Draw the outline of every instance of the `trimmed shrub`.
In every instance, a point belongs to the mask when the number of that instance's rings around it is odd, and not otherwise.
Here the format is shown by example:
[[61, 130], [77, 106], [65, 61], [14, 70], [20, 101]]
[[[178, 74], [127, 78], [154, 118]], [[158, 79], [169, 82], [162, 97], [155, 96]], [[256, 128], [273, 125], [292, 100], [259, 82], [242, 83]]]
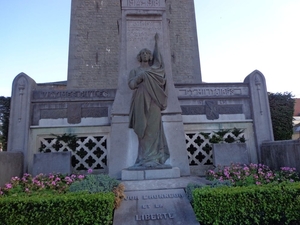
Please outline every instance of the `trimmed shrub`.
[[[202, 184], [189, 183], [186, 188], [186, 193], [187, 197], [192, 204], [193, 202], [193, 191], [198, 188], [208, 187], [206, 186], [208, 185]], [[218, 180], [214, 180], [210, 183], [210, 187], [213, 188], [217, 187], [228, 186], [228, 187], [232, 186], [232, 185], [231, 181], [227, 180], [223, 181]]]
[[294, 183], [269, 184], [259, 186], [233, 187], [222, 187], [214, 188], [206, 187], [193, 190], [193, 207], [198, 220], [201, 224], [210, 225], [240, 225], [238, 224], [249, 225], [256, 224], [261, 225], [266, 224], [299, 224], [300, 218], [300, 182]]
[[107, 192], [113, 192], [115, 195], [115, 205], [116, 209], [118, 207], [125, 196], [124, 193], [124, 186], [120, 182], [115, 179], [103, 174], [100, 174], [96, 175], [87, 175], [84, 180], [76, 181], [70, 185], [69, 190], [71, 192], [86, 192], [90, 193]]
[[95, 225], [108, 225], [112, 223], [114, 204], [114, 193], [98, 193], [94, 194], [84, 193], [67, 193], [69, 194], [36, 196], [26, 197], [12, 196], [0, 198], [0, 221], [5, 225], [18, 225], [22, 224], [31, 225]]
[[295, 99], [293, 99], [293, 97], [291, 93], [286, 92], [284, 93], [270, 93], [268, 96], [270, 108], [271, 117], [274, 136], [275, 141], [276, 140], [288, 140], [292, 138], [293, 132], [293, 119], [294, 109]]
[[3, 150], [6, 151], [7, 149], [8, 135], [9, 121], [10, 111], [10, 107], [11, 97], [8, 97], [0, 96], [0, 142], [2, 145]]
[[84, 179], [80, 181], [76, 181], [70, 185], [69, 190], [71, 192], [80, 192], [85, 191], [90, 193], [105, 192], [112, 192], [114, 188], [118, 186], [121, 183], [115, 179], [112, 178], [107, 175], [102, 174], [99, 174], [95, 175], [87, 175]]

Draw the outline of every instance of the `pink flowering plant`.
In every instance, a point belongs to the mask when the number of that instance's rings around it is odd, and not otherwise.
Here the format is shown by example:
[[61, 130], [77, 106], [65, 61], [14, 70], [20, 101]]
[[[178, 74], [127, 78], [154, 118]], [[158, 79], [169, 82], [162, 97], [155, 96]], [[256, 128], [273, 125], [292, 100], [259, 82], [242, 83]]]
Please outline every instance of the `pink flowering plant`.
[[260, 185], [269, 183], [273, 183], [290, 182], [300, 181], [298, 174], [295, 168], [286, 167], [282, 167], [279, 171], [272, 171], [268, 166], [261, 164], [254, 164], [252, 163], [248, 165], [244, 164], [231, 164], [230, 166], [218, 167], [214, 170], [209, 170], [207, 173], [207, 178], [210, 180], [217, 180], [222, 181], [229, 180], [233, 186], [245, 186], [254, 184], [256, 185]]
[[22, 194], [29, 195], [37, 194], [52, 193], [66, 193], [70, 185], [74, 182], [78, 180], [82, 180], [86, 177], [83, 175], [76, 175], [74, 174], [69, 176], [60, 174], [50, 174], [48, 175], [40, 174], [34, 177], [32, 175], [25, 173], [22, 178], [16, 177], [12, 177], [10, 183], [5, 184], [5, 186], [0, 188], [0, 196], [18, 195]]

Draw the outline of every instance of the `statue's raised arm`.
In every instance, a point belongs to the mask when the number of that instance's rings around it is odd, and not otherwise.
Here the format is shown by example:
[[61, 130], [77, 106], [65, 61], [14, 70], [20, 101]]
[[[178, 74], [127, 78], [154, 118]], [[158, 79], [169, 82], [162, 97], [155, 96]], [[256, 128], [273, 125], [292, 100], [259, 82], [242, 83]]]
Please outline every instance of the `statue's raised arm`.
[[155, 45], [153, 53], [153, 62], [152, 64], [154, 68], [164, 68], [164, 66], [161, 54], [160, 54], [158, 46], [158, 42], [159, 36], [157, 32], [154, 37], [155, 41]]

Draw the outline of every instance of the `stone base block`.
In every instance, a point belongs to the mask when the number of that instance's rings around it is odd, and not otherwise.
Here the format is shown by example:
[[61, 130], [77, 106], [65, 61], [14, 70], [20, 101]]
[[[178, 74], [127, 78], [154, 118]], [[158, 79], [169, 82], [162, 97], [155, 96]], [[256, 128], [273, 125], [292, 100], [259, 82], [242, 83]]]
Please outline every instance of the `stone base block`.
[[121, 179], [124, 180], [141, 180], [160, 179], [175, 178], [179, 178], [180, 176], [180, 169], [177, 167], [172, 167], [174, 168], [166, 169], [160, 169], [140, 170], [133, 170], [123, 169], [121, 175]]
[[18, 177], [22, 177], [23, 173], [23, 165], [24, 157], [22, 152], [0, 152], [0, 187], [3, 187], [5, 184], [10, 182], [11, 178], [16, 176]]
[[32, 175], [33, 173], [33, 176], [37, 175], [41, 173], [46, 174], [53, 173], [70, 174], [72, 173], [71, 158], [71, 152], [52, 152], [50, 153], [42, 153], [34, 154], [33, 170]]
[[213, 153], [214, 159], [213, 157], [213, 162], [215, 166], [228, 166], [232, 163], [250, 164], [249, 163], [249, 157], [247, 147], [248, 146], [244, 143], [222, 143], [220, 144], [213, 144]]

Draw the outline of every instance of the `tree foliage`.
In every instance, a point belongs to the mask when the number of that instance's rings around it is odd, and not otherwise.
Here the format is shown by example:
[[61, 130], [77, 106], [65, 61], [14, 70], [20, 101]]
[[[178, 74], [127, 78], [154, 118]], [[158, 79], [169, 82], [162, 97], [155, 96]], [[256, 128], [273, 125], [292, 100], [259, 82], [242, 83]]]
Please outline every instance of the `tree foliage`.
[[8, 131], [9, 125], [10, 106], [11, 97], [8, 97], [0, 96], [0, 142], [2, 145], [3, 150], [7, 150]]
[[295, 100], [293, 98], [292, 94], [288, 92], [284, 92], [286, 93], [271, 93], [268, 95], [270, 108], [271, 117], [273, 129], [274, 137], [275, 140], [288, 140], [292, 138], [293, 130], [293, 117]]

